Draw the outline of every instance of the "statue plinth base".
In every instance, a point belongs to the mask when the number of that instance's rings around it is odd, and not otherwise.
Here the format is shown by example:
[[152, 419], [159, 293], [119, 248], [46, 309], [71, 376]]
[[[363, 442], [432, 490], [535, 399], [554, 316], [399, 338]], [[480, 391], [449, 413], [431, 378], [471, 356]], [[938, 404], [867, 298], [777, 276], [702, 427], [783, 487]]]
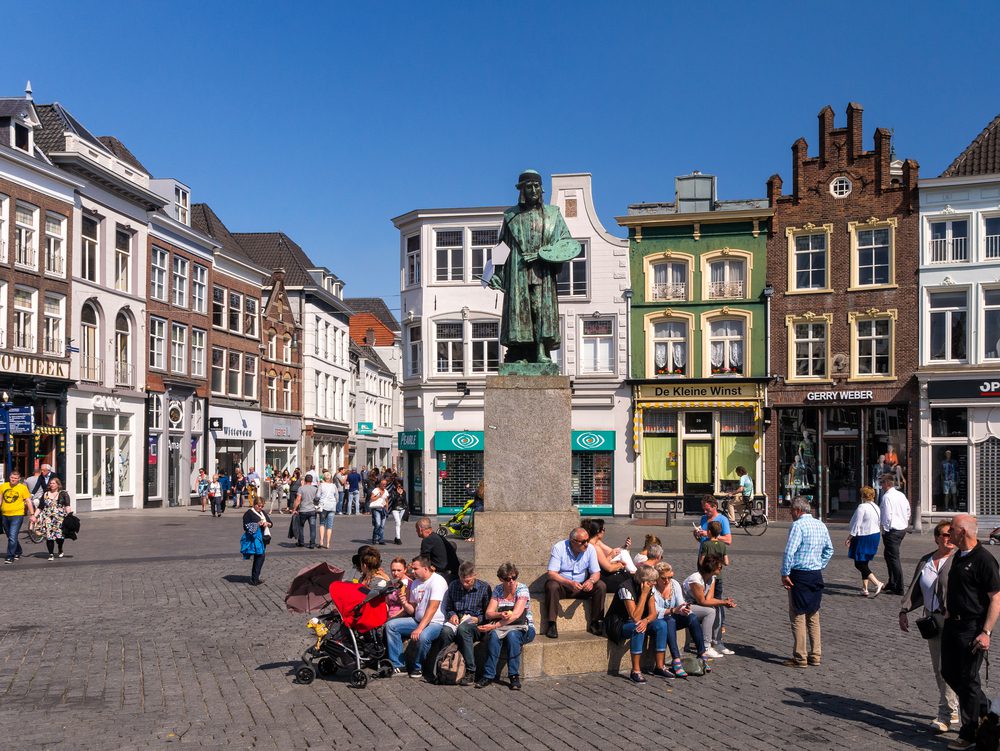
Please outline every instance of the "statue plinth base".
[[535, 362], [519, 362], [502, 363], [499, 367], [499, 376], [524, 376], [528, 377], [545, 376], [559, 376], [559, 364], [552, 362], [543, 363]]
[[480, 578], [492, 580], [499, 565], [507, 561], [513, 562], [521, 573], [520, 580], [537, 592], [542, 587], [551, 547], [579, 524], [579, 513], [571, 503], [571, 392], [569, 378], [561, 376], [536, 376], [503, 375], [487, 379], [484, 401], [485, 424], [484, 471], [486, 486], [485, 511], [478, 513], [475, 520], [475, 560]]

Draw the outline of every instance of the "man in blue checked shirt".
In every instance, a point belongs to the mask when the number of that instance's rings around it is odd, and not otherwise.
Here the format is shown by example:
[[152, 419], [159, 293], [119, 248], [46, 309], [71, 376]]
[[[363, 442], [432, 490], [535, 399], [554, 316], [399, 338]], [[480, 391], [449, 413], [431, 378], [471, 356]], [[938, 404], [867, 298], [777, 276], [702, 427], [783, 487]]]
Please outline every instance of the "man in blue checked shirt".
[[806, 498], [798, 495], [792, 503], [791, 512], [793, 523], [790, 529], [783, 557], [781, 572], [782, 584], [789, 594], [789, 612], [794, 641], [792, 658], [781, 663], [786, 667], [805, 668], [809, 665], [817, 666], [821, 664], [821, 633], [819, 613], [823, 586], [822, 571], [832, 558], [834, 550], [828, 530], [822, 522], [812, 517], [810, 503]]
[[458, 568], [458, 578], [449, 584], [442, 606], [446, 620], [437, 641], [440, 650], [457, 639], [466, 665], [466, 674], [458, 683], [463, 686], [473, 685], [475, 680], [476, 666], [474, 651], [474, 642], [482, 638], [484, 634], [478, 630], [478, 625], [485, 622], [485, 612], [490, 600], [492, 591], [490, 586], [485, 582], [476, 578], [475, 565], [470, 561], [463, 561]]

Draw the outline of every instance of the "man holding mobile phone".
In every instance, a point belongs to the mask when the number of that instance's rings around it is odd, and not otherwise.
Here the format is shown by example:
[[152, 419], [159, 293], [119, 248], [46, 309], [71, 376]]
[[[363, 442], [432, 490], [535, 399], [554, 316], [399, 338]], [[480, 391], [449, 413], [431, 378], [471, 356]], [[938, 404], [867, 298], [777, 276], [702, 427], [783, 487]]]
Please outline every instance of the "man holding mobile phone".
[[976, 517], [964, 514], [953, 518], [950, 531], [951, 541], [959, 549], [952, 562], [946, 589], [946, 615], [941, 638], [941, 675], [958, 696], [961, 722], [958, 738], [946, 747], [955, 750], [968, 749], [976, 747], [976, 731], [981, 713], [987, 711], [988, 703], [981, 687], [979, 674], [985, 653], [989, 650], [992, 631], [1000, 614], [1000, 568], [997, 561], [977, 540], [978, 526]]

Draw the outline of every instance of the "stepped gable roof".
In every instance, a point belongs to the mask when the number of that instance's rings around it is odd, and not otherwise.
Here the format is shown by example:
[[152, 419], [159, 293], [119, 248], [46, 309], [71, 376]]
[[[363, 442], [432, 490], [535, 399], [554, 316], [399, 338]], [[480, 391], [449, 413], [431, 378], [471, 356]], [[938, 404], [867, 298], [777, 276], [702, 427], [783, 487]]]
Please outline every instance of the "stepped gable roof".
[[97, 139], [119, 159], [133, 167], [146, 173], [151, 174], [144, 166], [120, 140], [113, 136], [101, 136]]
[[373, 362], [376, 366], [389, 373], [393, 372], [386, 364], [375, 350], [370, 346], [357, 343], [353, 338], [350, 338], [349, 350], [357, 356], [362, 357]]
[[192, 226], [220, 243], [228, 254], [243, 262], [254, 264], [253, 259], [248, 255], [240, 244], [207, 203], [194, 203], [191, 208], [191, 222]]
[[346, 298], [343, 302], [356, 313], [369, 313], [375, 317], [380, 321], [391, 331], [397, 333], [401, 331], [400, 325], [382, 298], [372, 297], [358, 297], [354, 298]]
[[1000, 173], [1000, 115], [997, 115], [986, 127], [952, 163], [940, 176], [944, 177], [973, 176]]
[[266, 232], [262, 233], [233, 233], [233, 236], [251, 259], [258, 265], [271, 270], [282, 268], [285, 270], [285, 285], [291, 287], [300, 287], [315, 284], [313, 277], [309, 273], [309, 269], [316, 268], [303, 249], [282, 232]]

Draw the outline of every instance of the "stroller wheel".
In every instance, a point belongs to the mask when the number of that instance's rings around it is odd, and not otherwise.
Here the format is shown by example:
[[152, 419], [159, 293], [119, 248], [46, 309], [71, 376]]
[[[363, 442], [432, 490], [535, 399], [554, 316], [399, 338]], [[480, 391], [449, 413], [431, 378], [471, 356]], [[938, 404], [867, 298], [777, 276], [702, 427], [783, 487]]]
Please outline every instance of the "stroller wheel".
[[450, 531], [447, 527], [442, 525], [438, 529], [438, 534], [443, 537], [447, 537], [448, 536]]
[[466, 540], [473, 536], [473, 530], [468, 527], [463, 527], [460, 532], [461, 539]]
[[351, 674], [350, 685], [358, 690], [366, 687], [368, 682], [368, 676], [366, 672], [362, 670], [356, 670]]
[[334, 675], [337, 671], [337, 667], [332, 658], [324, 657], [317, 662], [316, 666], [318, 675], [325, 678], [328, 678]]
[[305, 685], [312, 683], [316, 675], [315, 671], [310, 666], [300, 666], [294, 675], [298, 683]]
[[376, 674], [378, 678], [387, 678], [392, 676], [394, 667], [390, 660], [383, 659], [378, 662], [378, 669]]

